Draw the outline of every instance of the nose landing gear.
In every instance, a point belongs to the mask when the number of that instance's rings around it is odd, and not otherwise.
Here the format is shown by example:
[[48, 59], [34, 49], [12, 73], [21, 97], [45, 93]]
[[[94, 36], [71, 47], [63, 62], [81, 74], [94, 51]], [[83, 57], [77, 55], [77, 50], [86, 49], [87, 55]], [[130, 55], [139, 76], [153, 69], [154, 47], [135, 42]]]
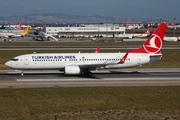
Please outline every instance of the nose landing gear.
[[21, 76], [25, 75], [24, 74], [22, 70], [21, 72]]

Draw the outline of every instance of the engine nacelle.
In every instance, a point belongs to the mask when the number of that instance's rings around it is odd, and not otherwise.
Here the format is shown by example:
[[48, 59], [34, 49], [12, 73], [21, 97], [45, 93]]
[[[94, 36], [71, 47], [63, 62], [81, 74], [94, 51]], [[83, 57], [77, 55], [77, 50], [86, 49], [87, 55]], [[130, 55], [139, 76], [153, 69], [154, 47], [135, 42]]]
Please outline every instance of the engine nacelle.
[[129, 35], [129, 39], [132, 39], [134, 37], [130, 36]]
[[66, 66], [64, 69], [64, 74], [69, 75], [76, 75], [81, 73], [81, 71], [79, 67], [80, 66]]

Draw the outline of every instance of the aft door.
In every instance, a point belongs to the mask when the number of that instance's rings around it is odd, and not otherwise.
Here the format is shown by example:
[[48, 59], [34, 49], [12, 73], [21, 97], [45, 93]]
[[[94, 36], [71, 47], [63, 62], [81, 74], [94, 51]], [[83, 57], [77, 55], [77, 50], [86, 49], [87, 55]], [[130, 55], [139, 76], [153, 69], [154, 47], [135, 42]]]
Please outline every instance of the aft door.
[[140, 65], [141, 63], [141, 59], [139, 55], [137, 58], [137, 64]]
[[24, 65], [29, 65], [29, 58], [28, 57], [24, 57]]

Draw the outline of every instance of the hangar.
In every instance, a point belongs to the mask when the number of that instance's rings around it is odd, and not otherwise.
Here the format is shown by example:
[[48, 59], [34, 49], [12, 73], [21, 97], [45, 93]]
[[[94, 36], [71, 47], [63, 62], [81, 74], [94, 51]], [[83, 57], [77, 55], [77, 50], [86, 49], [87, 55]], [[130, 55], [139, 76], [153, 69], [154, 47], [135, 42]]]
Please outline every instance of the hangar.
[[43, 32], [45, 32], [47, 34], [55, 36], [64, 37], [115, 37], [116, 35], [125, 33], [126, 27], [119, 26], [119, 24], [104, 24], [96, 25], [98, 24], [94, 25], [93, 24], [91, 25], [84, 25], [69, 27], [71, 26], [63, 27], [45, 27], [43, 28]]

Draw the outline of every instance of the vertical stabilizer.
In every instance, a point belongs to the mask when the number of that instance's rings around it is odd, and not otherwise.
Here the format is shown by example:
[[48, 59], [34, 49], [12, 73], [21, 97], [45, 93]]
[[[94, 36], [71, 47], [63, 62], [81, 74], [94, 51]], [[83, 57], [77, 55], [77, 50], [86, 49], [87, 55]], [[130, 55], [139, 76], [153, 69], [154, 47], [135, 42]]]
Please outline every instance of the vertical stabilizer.
[[161, 23], [160, 25], [147, 40], [140, 48], [129, 51], [131, 53], [149, 53], [160, 54], [161, 52], [162, 45], [166, 30], [167, 24], [168, 23]]
[[146, 34], [149, 35], [151, 30], [151, 27], [150, 27], [142, 34]]
[[19, 33], [22, 34], [28, 34], [29, 28], [30, 27], [26, 27], [23, 32]]
[[18, 26], [15, 28], [18, 30], [20, 30], [22, 26], [22, 22], [20, 22]]

